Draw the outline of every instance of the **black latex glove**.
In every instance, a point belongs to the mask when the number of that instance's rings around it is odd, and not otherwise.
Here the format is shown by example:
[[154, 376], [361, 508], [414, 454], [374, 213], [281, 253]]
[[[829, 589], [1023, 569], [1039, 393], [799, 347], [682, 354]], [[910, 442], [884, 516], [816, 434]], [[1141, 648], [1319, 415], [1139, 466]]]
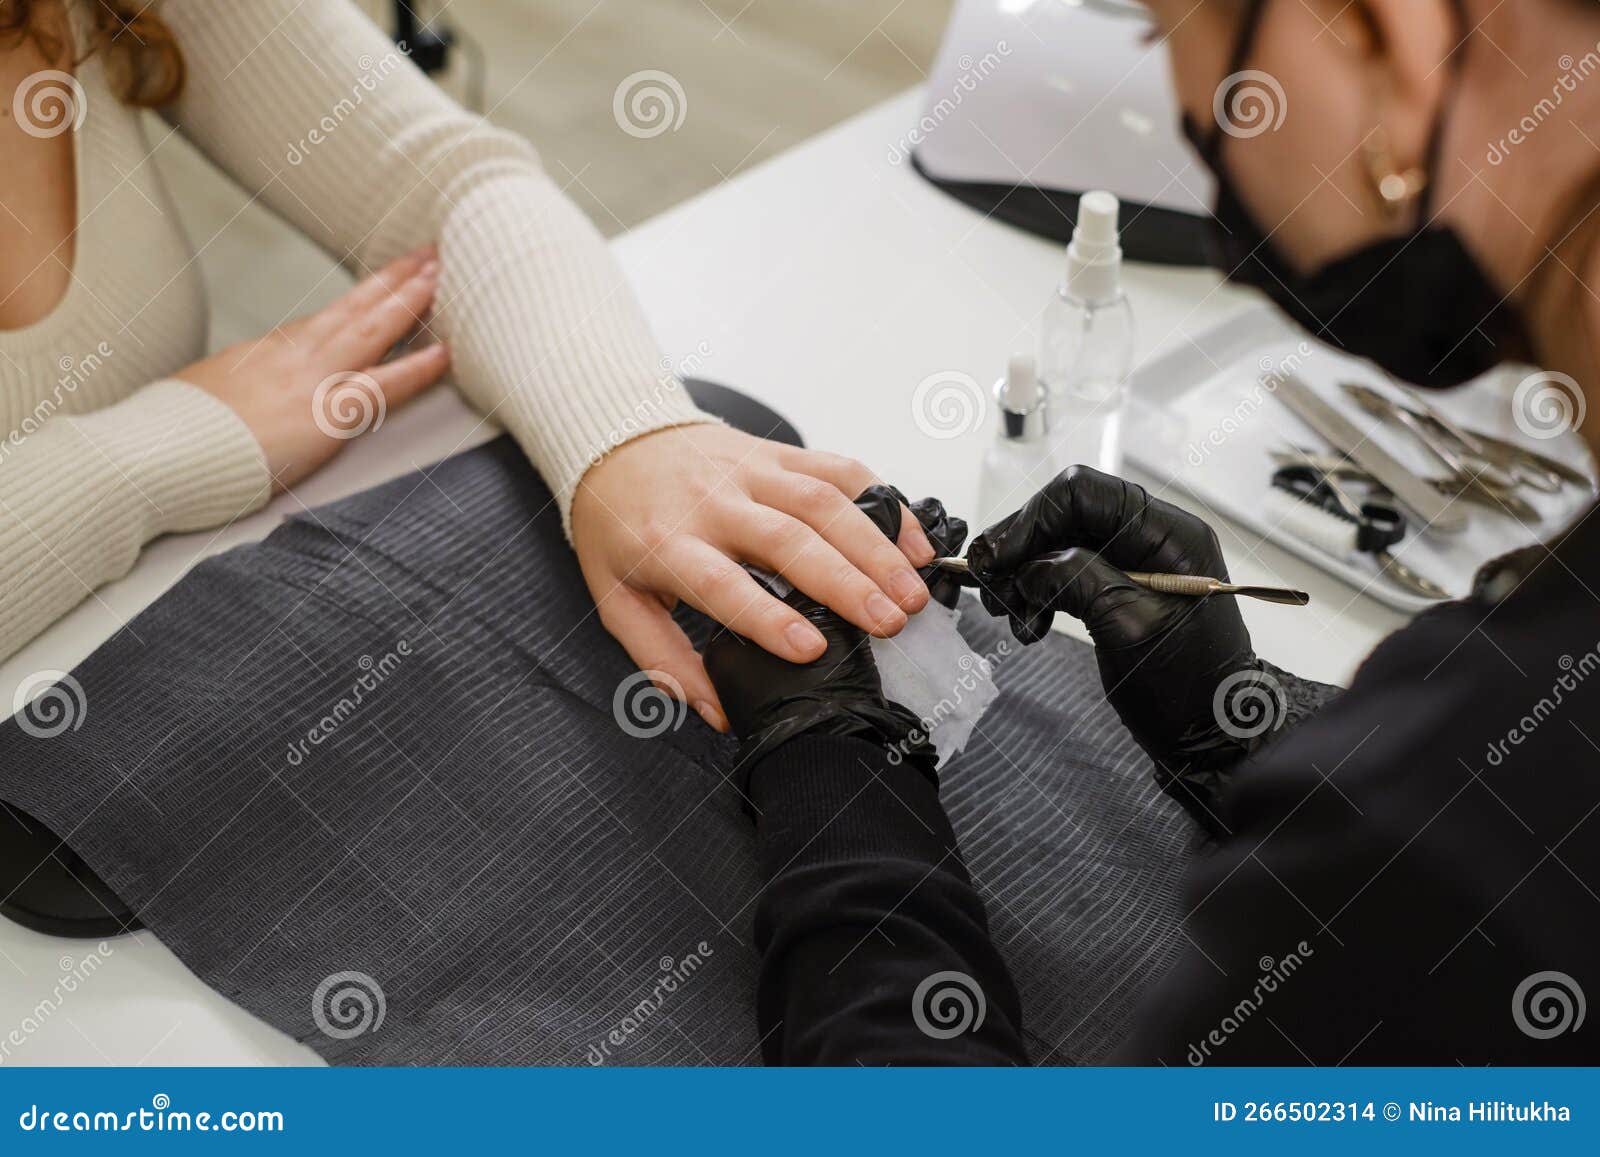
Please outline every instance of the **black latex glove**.
[[[921, 524], [937, 556], [959, 557], [968, 533], [968, 526], [965, 520], [949, 515], [940, 501], [931, 497], [907, 505]], [[948, 608], [955, 607], [961, 589], [960, 576], [950, 571], [930, 566], [919, 571], [934, 599]]]
[[1198, 598], [1158, 594], [1132, 583], [1125, 570], [1228, 577], [1217, 537], [1207, 523], [1130, 483], [1085, 466], [1074, 466], [1056, 478], [1017, 512], [978, 535], [967, 554], [987, 610], [1010, 618], [1014, 635], [1025, 644], [1043, 639], [1057, 610], [1081, 619], [1091, 634], [1106, 696], [1130, 731], [1156, 762], [1160, 784], [1214, 831], [1218, 825], [1210, 810], [1222, 777], [1284, 719], [1283, 690], [1256, 657], [1234, 596]]
[[[889, 538], [897, 539], [899, 508], [903, 503], [919, 521], [937, 557], [959, 556], [968, 533], [967, 521], [949, 514], [940, 500], [928, 497], [912, 503], [895, 487], [880, 484], [869, 488], [855, 502]], [[931, 565], [919, 569], [918, 573], [928, 587], [933, 598], [948, 608], [955, 607], [961, 588], [960, 575]]]
[[[756, 763], [779, 745], [806, 732], [858, 736], [886, 746], [933, 777], [936, 755], [917, 716], [886, 699], [866, 633], [795, 589], [783, 598], [822, 633], [827, 648], [819, 658], [807, 664], [789, 663], [725, 627], [714, 636], [704, 652], [705, 665], [735, 734], [745, 741], [739, 757], [739, 782], [742, 789]], [[898, 537], [902, 496], [891, 487], [870, 487], [855, 502], [889, 538]], [[945, 518], [942, 507], [935, 503], [934, 527], [948, 534], [951, 521], [965, 538], [965, 524]], [[929, 504], [911, 506], [922, 521]]]

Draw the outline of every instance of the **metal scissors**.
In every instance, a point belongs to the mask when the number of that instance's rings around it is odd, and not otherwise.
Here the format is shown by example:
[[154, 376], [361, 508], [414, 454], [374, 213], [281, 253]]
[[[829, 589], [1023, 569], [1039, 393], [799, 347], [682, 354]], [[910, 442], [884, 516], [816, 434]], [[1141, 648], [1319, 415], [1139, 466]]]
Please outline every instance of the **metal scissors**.
[[1356, 525], [1356, 549], [1371, 554], [1392, 579], [1424, 597], [1442, 600], [1451, 598], [1447, 591], [1415, 572], [1395, 558], [1390, 549], [1405, 537], [1406, 515], [1395, 505], [1379, 501], [1357, 502], [1334, 478], [1333, 473], [1308, 464], [1292, 464], [1278, 468], [1271, 477], [1272, 485]]
[[1355, 524], [1357, 528], [1356, 546], [1359, 550], [1369, 553], [1383, 551], [1403, 540], [1406, 528], [1405, 516], [1396, 505], [1374, 500], [1358, 504], [1334, 479], [1331, 473], [1306, 464], [1294, 464], [1278, 468], [1272, 476], [1272, 485]]

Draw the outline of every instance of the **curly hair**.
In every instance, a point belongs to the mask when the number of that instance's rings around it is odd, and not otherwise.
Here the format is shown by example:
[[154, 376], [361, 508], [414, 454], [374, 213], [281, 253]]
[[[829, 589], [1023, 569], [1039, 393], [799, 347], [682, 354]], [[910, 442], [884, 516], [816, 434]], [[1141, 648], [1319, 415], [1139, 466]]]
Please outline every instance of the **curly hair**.
[[[184, 58], [174, 37], [149, 0], [92, 0], [95, 32], [90, 54], [101, 53], [106, 61], [106, 76], [120, 100], [138, 107], [158, 107], [174, 99], [182, 89], [185, 78]], [[50, 59], [58, 59], [70, 39], [64, 0], [0, 0], [0, 38], [32, 40]]]

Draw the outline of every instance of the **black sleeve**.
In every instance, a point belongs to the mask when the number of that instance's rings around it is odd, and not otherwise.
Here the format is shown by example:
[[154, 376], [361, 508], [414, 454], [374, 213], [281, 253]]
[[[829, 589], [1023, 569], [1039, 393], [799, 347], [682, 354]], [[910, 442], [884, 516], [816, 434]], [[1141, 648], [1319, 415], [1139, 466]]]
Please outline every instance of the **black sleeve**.
[[1209, 835], [1220, 839], [1234, 834], [1223, 818], [1224, 802], [1238, 768], [1269, 746], [1281, 740], [1341, 694], [1341, 689], [1294, 675], [1263, 660], [1254, 687], [1240, 694], [1236, 709], [1244, 713], [1238, 721], [1241, 729], [1233, 741], [1211, 747], [1208, 759], [1179, 764], [1155, 758], [1155, 780], [1162, 791], [1178, 802]]
[[[1600, 782], [1592, 721], [1600, 717], [1600, 628], [1591, 597], [1572, 591], [1563, 620], [1552, 600], [1491, 608], [1451, 605], [1425, 614], [1379, 646], [1344, 694], [1239, 767], [1219, 811], [1232, 834], [1191, 868], [1183, 947], [1172, 969], [1144, 1002], [1120, 1063], [1186, 1065], [1552, 1064], [1596, 1061], [1593, 1034], [1580, 1030], [1584, 995], [1600, 976], [1600, 945], [1592, 931], [1600, 885]], [[1584, 659], [1596, 673], [1583, 681]]]
[[758, 816], [759, 861], [764, 883], [755, 921], [757, 947], [762, 957], [757, 1010], [764, 1058], [769, 1065], [994, 1065], [1027, 1063], [1020, 1028], [1020, 1004], [1012, 979], [989, 934], [984, 907], [968, 875], [933, 779], [908, 761], [893, 763], [885, 749], [861, 739], [807, 734], [777, 749], [753, 770], [749, 791]]

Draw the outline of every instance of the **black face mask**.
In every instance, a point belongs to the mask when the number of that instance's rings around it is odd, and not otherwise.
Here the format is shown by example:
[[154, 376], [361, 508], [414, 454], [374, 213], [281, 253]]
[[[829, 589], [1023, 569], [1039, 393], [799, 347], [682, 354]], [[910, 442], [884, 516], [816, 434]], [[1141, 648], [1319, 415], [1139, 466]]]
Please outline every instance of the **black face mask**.
[[[1295, 321], [1325, 342], [1372, 361], [1402, 380], [1424, 387], [1449, 387], [1468, 381], [1506, 360], [1527, 357], [1529, 346], [1520, 320], [1452, 227], [1421, 224], [1408, 235], [1371, 242], [1307, 275], [1296, 273], [1248, 211], [1221, 161], [1222, 129], [1204, 134], [1186, 114], [1183, 131], [1216, 179], [1215, 231], [1216, 263], [1228, 279], [1259, 289]], [[1243, 71], [1265, 3], [1256, 0], [1250, 6], [1229, 74]], [[1427, 191], [1419, 204], [1419, 222], [1429, 220]], [[1429, 156], [1437, 151], [1439, 132], [1436, 128]]]

